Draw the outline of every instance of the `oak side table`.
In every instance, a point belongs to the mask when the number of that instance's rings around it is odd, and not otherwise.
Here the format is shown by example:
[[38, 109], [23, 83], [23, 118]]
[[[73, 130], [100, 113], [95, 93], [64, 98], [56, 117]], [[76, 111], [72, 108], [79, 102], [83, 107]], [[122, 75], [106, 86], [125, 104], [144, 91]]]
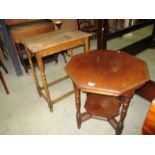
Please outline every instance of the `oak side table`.
[[[49, 32], [47, 33], [28, 38], [22, 41], [25, 46], [30, 65], [36, 86], [37, 91], [39, 95], [44, 97], [48, 104], [50, 111], [53, 111], [53, 104], [55, 103], [74, 93], [74, 91], [71, 91], [63, 95], [52, 101], [50, 95], [48, 87], [56, 84], [68, 78], [67, 74], [66, 76], [49, 83], [47, 83], [43, 61], [43, 58], [50, 55], [57, 53], [61, 51], [79, 46], [84, 45], [84, 52], [87, 52], [89, 49], [89, 38], [92, 34], [80, 31], [65, 31], [61, 30], [59, 31]], [[41, 75], [42, 81], [43, 86], [40, 86], [38, 80], [32, 59], [33, 54], [36, 58], [39, 70]], [[43, 89], [45, 92], [45, 96], [42, 92]]]

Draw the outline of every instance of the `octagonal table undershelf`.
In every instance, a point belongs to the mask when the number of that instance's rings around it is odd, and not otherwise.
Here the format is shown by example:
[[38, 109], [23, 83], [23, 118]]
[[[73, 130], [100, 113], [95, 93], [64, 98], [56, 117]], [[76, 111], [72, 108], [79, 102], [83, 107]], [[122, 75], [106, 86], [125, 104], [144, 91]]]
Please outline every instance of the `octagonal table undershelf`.
[[118, 99], [117, 97], [109, 96], [94, 94], [88, 94], [85, 105], [85, 108], [89, 115], [91, 115], [91, 117], [97, 118], [105, 120], [113, 119], [111, 118], [116, 117], [119, 113], [120, 104]]

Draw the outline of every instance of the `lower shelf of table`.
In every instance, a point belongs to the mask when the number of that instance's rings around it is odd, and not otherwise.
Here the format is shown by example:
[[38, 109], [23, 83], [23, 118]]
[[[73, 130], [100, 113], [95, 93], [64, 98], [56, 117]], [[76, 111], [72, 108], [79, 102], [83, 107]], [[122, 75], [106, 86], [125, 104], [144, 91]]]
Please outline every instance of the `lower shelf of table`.
[[92, 94], [88, 94], [85, 105], [85, 108], [88, 114], [92, 117], [100, 119], [109, 120], [113, 118], [119, 114], [120, 105], [119, 101], [117, 97], [114, 97], [102, 95]]

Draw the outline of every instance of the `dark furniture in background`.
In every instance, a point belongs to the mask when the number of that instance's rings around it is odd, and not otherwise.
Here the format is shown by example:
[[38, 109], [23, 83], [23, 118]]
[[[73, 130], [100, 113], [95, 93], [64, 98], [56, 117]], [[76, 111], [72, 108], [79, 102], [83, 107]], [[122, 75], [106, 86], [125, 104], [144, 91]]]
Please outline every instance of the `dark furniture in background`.
[[[134, 25], [130, 25], [127, 27], [123, 28], [120, 30], [114, 32], [110, 32], [109, 29], [109, 20], [107, 19], [99, 19], [98, 22], [98, 49], [106, 49], [107, 47], [107, 41], [111, 39], [113, 39], [117, 37], [121, 37], [123, 35], [134, 31], [149, 25], [155, 24], [155, 20], [143, 20], [138, 23], [137, 23]], [[121, 49], [117, 49], [119, 50], [123, 50], [129, 53], [134, 55], [146, 49], [147, 48], [151, 47], [151, 44], [155, 35], [155, 28], [153, 28], [153, 31], [151, 35], [130, 45]]]
[[0, 30], [2, 34], [2, 36], [4, 43], [5, 49], [6, 47], [9, 55], [9, 57], [10, 57], [14, 67], [16, 74], [19, 76], [23, 74], [22, 71], [20, 64], [20, 63], [16, 54], [10, 38], [10, 36], [7, 26], [6, 27], [4, 19], [0, 19]]
[[95, 19], [77, 19], [78, 26], [78, 30], [80, 30], [86, 32], [92, 33], [92, 37], [90, 38], [96, 38], [97, 36], [97, 20]]

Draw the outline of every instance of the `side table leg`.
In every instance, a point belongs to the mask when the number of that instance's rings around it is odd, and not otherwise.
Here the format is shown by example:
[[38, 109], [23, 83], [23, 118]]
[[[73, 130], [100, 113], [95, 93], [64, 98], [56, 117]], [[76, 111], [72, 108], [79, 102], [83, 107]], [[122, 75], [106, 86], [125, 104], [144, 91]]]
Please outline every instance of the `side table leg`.
[[85, 40], [84, 48], [84, 52], [88, 52], [89, 50], [89, 39], [87, 37]]
[[29, 62], [32, 73], [36, 87], [37, 91], [39, 95], [40, 97], [41, 95], [41, 93], [39, 87], [38, 78], [37, 77], [35, 68], [32, 61], [32, 54], [26, 47], [25, 51], [26, 49], [26, 52]]
[[2, 83], [7, 94], [9, 94], [9, 90], [7, 86], [3, 76], [0, 70], [0, 79]]
[[75, 99], [77, 112], [76, 113], [77, 126], [79, 130], [81, 128], [82, 118], [81, 112], [80, 111], [81, 105], [81, 101], [80, 94], [81, 92], [79, 88], [74, 84], [72, 85], [74, 85], [75, 93]]
[[45, 73], [45, 71], [42, 59], [41, 57], [36, 56], [37, 61], [39, 69], [41, 74], [42, 80], [43, 85], [47, 99], [49, 108], [52, 113], [53, 111], [53, 106], [50, 96], [49, 92], [46, 78]]
[[131, 97], [133, 96], [131, 95], [124, 95], [126, 96], [122, 96], [124, 97], [122, 103], [123, 101], [123, 103], [120, 115], [120, 119], [117, 126], [116, 131], [116, 135], [120, 135], [122, 132], [124, 124], [124, 120], [126, 116], [128, 109]]

